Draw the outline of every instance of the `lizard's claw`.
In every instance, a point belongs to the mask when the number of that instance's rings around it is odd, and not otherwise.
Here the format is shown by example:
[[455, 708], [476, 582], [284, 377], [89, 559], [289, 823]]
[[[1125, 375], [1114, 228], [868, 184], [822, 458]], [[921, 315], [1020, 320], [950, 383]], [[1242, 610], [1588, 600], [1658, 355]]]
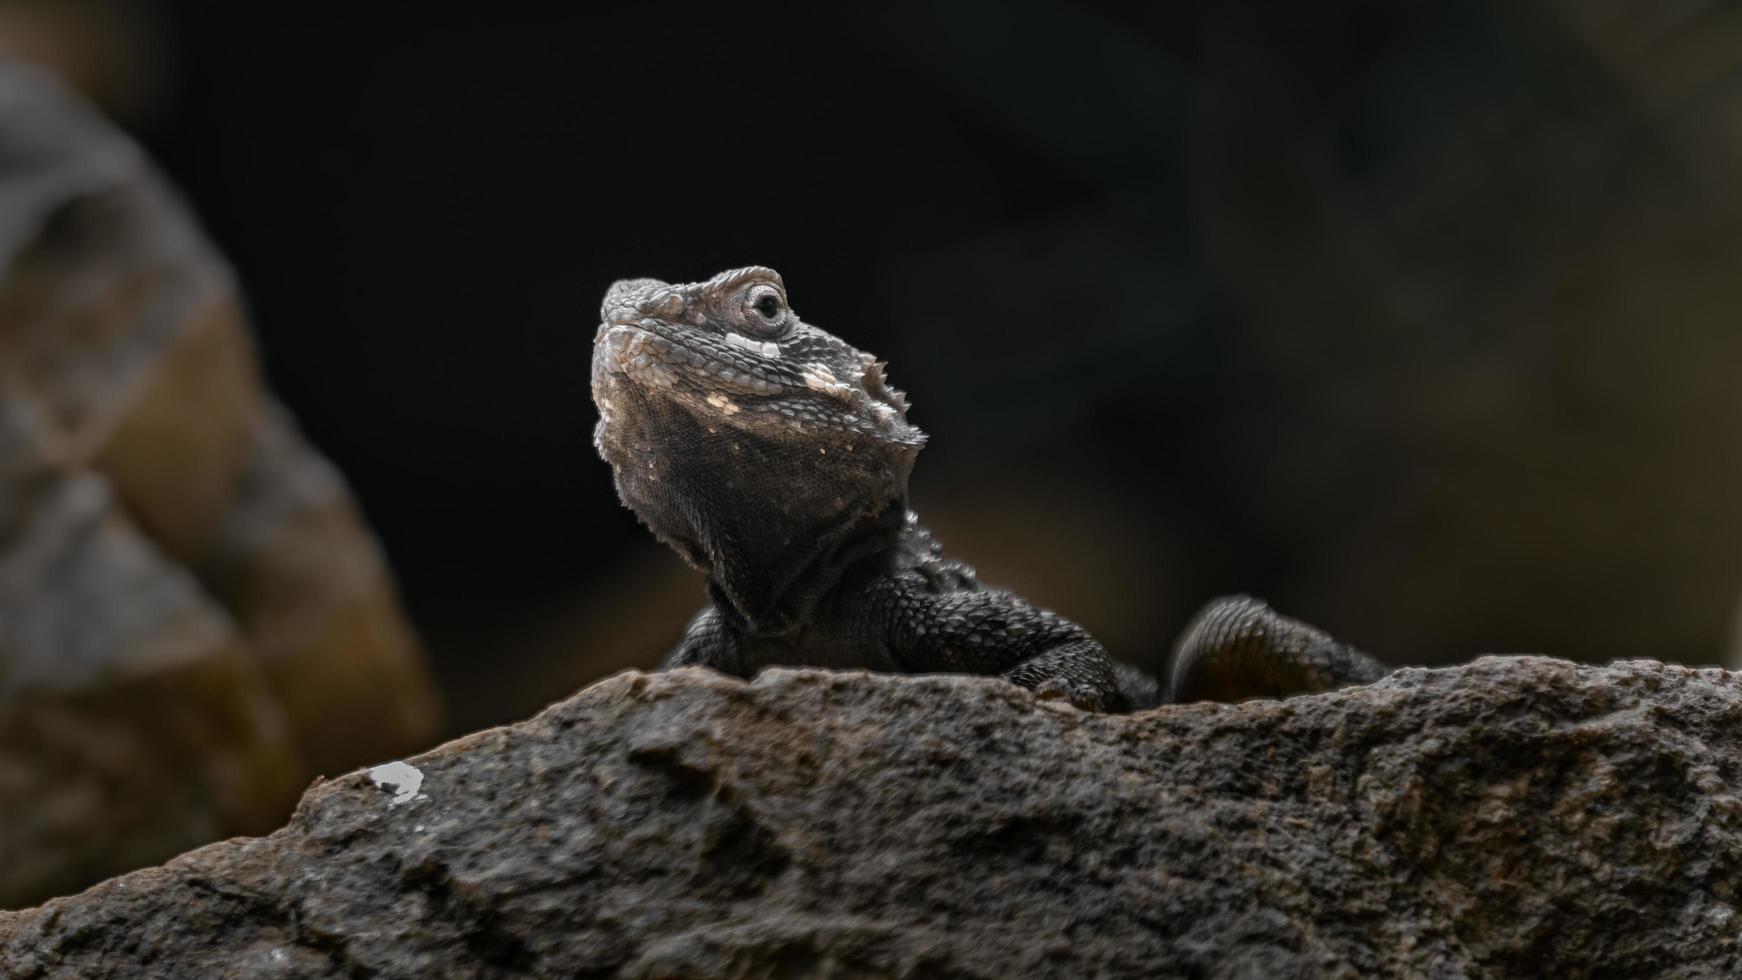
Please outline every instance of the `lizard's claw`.
[[1054, 677], [1043, 681], [1032, 690], [1038, 699], [1051, 701], [1062, 700], [1081, 710], [1093, 712], [1104, 712], [1109, 709], [1105, 699], [1100, 692], [1089, 686], [1072, 683], [1064, 678]]

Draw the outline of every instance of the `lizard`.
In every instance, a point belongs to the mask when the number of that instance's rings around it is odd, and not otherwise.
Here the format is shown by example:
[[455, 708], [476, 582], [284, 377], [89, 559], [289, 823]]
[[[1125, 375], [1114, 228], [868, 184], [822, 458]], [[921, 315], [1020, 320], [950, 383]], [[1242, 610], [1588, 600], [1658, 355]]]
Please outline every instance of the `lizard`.
[[1167, 702], [1278, 697], [1376, 680], [1388, 671], [1381, 662], [1246, 595], [1213, 599], [1186, 627], [1176, 645], [1169, 684], [1113, 657], [1082, 626], [1011, 592], [982, 585], [971, 566], [946, 557], [909, 505], [907, 485], [926, 435], [908, 420], [908, 398], [888, 381], [884, 363], [794, 313], [781, 275], [753, 265], [685, 285], [644, 278], [615, 281], [603, 299], [591, 366], [592, 393], [599, 415], [593, 443], [612, 470], [620, 500], [661, 540], [706, 576], [707, 601], [660, 667], [701, 666], [744, 678], [773, 665], [920, 673], [989, 674], [1089, 710], [1136, 710]]

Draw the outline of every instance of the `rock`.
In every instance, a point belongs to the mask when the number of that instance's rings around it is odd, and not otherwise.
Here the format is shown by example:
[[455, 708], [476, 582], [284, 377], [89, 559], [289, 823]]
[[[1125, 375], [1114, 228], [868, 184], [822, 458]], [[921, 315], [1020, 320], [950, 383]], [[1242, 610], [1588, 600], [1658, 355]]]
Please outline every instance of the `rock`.
[[13, 904], [71, 891], [114, 873], [149, 864], [231, 833], [270, 830], [302, 783], [302, 766], [291, 745], [284, 717], [228, 616], [126, 520], [100, 477], [85, 475], [60, 480], [33, 495], [27, 520], [0, 552], [0, 904]]
[[0, 907], [35, 902], [223, 836], [265, 830], [282, 822], [307, 776], [385, 758], [428, 744], [437, 725], [433, 687], [379, 551], [336, 471], [301, 439], [288, 415], [264, 389], [232, 273], [137, 147], [56, 85], [0, 58]]
[[432, 742], [437, 723], [436, 702], [417, 641], [399, 608], [386, 565], [337, 471], [304, 442], [285, 412], [268, 403], [257, 412], [235, 499], [217, 526], [220, 536], [207, 560], [206, 581], [237, 619], [275, 694], [297, 728], [299, 747], [315, 773], [337, 773], [361, 761], [384, 758]]
[[480, 732], [394, 766], [356, 772], [311, 788], [288, 826], [266, 838], [228, 841], [27, 911], [0, 914], [0, 974], [16, 979], [49, 976], [931, 976], [1725, 976], [1742, 969], [1737, 927], [1742, 854], [1742, 680], [1728, 673], [1636, 661], [1600, 668], [1541, 658], [1486, 658], [1466, 667], [1403, 671], [1369, 687], [1283, 701], [1175, 706], [1133, 716], [1087, 715], [994, 680], [773, 670], [748, 683], [697, 670], [615, 676], [521, 724]]

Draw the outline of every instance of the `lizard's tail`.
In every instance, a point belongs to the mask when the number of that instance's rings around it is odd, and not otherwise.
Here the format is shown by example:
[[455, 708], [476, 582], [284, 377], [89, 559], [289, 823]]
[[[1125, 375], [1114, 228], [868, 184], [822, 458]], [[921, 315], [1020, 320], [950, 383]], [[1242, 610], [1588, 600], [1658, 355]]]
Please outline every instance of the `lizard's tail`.
[[1391, 669], [1372, 657], [1303, 622], [1280, 615], [1259, 600], [1244, 595], [1219, 598], [1208, 603], [1184, 630], [1176, 646], [1172, 676], [1172, 700], [1177, 703], [1204, 700], [1233, 702], [1251, 698], [1287, 696], [1328, 691], [1345, 686], [1372, 682], [1385, 676]]

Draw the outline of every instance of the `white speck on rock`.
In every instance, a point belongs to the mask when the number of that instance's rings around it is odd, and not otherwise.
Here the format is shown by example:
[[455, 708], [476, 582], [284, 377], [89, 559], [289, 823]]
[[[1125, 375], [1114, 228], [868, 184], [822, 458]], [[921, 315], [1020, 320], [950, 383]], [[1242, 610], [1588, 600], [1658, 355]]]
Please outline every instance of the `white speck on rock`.
[[419, 770], [401, 761], [396, 761], [371, 768], [369, 775], [379, 787], [394, 794], [389, 801], [389, 807], [409, 802], [418, 797], [423, 775]]

